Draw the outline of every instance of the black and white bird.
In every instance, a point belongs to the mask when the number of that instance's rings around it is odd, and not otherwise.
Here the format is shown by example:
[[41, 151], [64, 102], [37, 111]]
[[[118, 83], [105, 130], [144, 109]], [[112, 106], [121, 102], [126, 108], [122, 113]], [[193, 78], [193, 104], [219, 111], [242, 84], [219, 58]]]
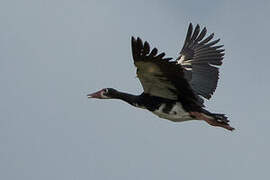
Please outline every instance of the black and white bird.
[[213, 40], [214, 34], [206, 36], [207, 28], [200, 29], [198, 24], [193, 31], [193, 26], [190, 22], [188, 29], [184, 45], [178, 58], [171, 60], [174, 58], [165, 58], [165, 53], [159, 53], [156, 48], [151, 49], [147, 41], [143, 42], [139, 37], [131, 39], [132, 53], [135, 65], [137, 69], [137, 75], [143, 87], [144, 92], [140, 95], [133, 95], [121, 92], [111, 88], [105, 88], [92, 94], [87, 94], [88, 98], [111, 99], [120, 99], [136, 107], [149, 110], [156, 115], [162, 118], [177, 122], [192, 120], [202, 120], [213, 126], [221, 127], [231, 131], [235, 129], [229, 125], [229, 121], [224, 114], [211, 113], [204, 108], [204, 98], [210, 99], [216, 88], [219, 77], [219, 70], [218, 66], [222, 65], [222, 61], [224, 56], [224, 52], [223, 45], [216, 45], [221, 39]]

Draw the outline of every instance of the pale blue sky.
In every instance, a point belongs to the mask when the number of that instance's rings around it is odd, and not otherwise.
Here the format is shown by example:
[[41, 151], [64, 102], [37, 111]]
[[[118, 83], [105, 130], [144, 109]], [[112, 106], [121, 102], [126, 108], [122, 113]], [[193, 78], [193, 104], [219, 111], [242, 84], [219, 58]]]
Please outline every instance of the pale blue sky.
[[[144, 1], [64, 0], [1, 0], [0, 5], [0, 138], [0, 179], [7, 180], [71, 180], [96, 179], [107, 180], [112, 179], [127, 180], [202, 179], [215, 180], [242, 179], [249, 180], [269, 178], [270, 146], [270, 133], [269, 106], [270, 98], [269, 71], [270, 61], [269, 57], [270, 1], [265, 0], [251, 1], [216, 1], [212, 0], [202, 1]], [[236, 129], [234, 133], [218, 128], [213, 128], [205, 123], [196, 121], [180, 123], [173, 123], [159, 118], [144, 110], [137, 109], [117, 100], [88, 100], [86, 94], [108, 86], [127, 92], [138, 94], [142, 92], [141, 85], [135, 77], [135, 71], [131, 55], [130, 36], [139, 36], [170, 56], [175, 57], [182, 46], [189, 22], [198, 23], [208, 28], [208, 32], [214, 32], [225, 46], [226, 52], [219, 85], [211, 101], [206, 103], [208, 109], [214, 112], [226, 113]]]

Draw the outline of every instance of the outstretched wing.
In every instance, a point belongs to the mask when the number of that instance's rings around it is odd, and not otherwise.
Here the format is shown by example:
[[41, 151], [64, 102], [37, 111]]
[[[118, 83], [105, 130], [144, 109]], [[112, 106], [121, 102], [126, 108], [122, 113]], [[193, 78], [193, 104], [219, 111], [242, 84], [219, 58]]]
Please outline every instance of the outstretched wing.
[[148, 95], [156, 96], [168, 99], [175, 100], [181, 99], [181, 101], [188, 104], [195, 105], [203, 106], [196, 94], [192, 90], [189, 84], [185, 78], [185, 75], [183, 69], [180, 64], [177, 63], [177, 61], [169, 61], [173, 58], [164, 58], [165, 53], [159, 53], [158, 55], [158, 50], [155, 48], [151, 50], [148, 42], [143, 43], [141, 39], [132, 37], [132, 52], [135, 66], [137, 67], [137, 75], [143, 87], [145, 93], [150, 94]]
[[215, 40], [211, 41], [215, 35], [212, 32], [209, 36], [205, 38], [207, 30], [208, 29], [204, 28], [200, 32], [200, 27], [198, 24], [193, 31], [193, 27], [191, 23], [190, 24], [187, 33], [183, 48], [180, 53], [180, 55], [177, 59], [179, 64], [181, 64], [184, 69], [186, 78], [187, 78], [192, 88], [197, 94], [202, 96], [208, 99], [210, 99], [216, 88], [219, 77], [219, 70], [218, 66], [222, 65], [222, 62], [224, 54], [224, 49], [220, 49], [224, 45], [215, 46], [219, 41], [220, 39]]

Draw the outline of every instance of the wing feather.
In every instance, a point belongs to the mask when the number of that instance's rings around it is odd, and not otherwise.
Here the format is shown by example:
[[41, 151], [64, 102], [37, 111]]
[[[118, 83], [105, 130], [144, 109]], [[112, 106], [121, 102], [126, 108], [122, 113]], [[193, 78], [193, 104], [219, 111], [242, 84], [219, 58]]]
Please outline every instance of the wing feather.
[[180, 100], [185, 103], [184, 108], [189, 109], [196, 107], [203, 107], [203, 103], [201, 100], [193, 91], [185, 77], [184, 68], [183, 70], [182, 66], [175, 61], [169, 61], [173, 58], [165, 58], [165, 52], [159, 53], [158, 52], [157, 48], [153, 48], [152, 51], [148, 42], [143, 42], [140, 38], [136, 38], [132, 37], [131, 46], [132, 44], [132, 52], [134, 63], [137, 68], [137, 75], [143, 87], [145, 93], [153, 96], [157, 96], [162, 98], [174, 100]]
[[215, 46], [221, 39], [212, 40], [214, 37], [214, 33], [213, 33], [206, 37], [207, 29], [204, 27], [200, 33], [200, 27], [198, 24], [193, 32], [193, 26], [190, 22], [187, 33], [183, 48], [180, 52], [180, 56], [177, 59], [178, 63], [182, 65], [184, 69], [185, 75], [195, 93], [204, 97], [205, 98], [210, 99], [216, 88], [219, 77], [219, 68], [214, 66], [218, 66], [222, 65], [222, 61], [224, 57], [224, 49], [219, 49], [223, 47], [223, 45], [219, 45]]

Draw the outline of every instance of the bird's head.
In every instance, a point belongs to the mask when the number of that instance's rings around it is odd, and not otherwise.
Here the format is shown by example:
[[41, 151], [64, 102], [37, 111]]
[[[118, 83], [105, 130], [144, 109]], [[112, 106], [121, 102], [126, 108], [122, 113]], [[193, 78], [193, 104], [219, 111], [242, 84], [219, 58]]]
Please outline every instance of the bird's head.
[[94, 93], [90, 94], [87, 95], [88, 98], [92, 98], [103, 99], [110, 99], [114, 98], [114, 97], [117, 92], [115, 89], [111, 88], [106, 88], [102, 89]]

